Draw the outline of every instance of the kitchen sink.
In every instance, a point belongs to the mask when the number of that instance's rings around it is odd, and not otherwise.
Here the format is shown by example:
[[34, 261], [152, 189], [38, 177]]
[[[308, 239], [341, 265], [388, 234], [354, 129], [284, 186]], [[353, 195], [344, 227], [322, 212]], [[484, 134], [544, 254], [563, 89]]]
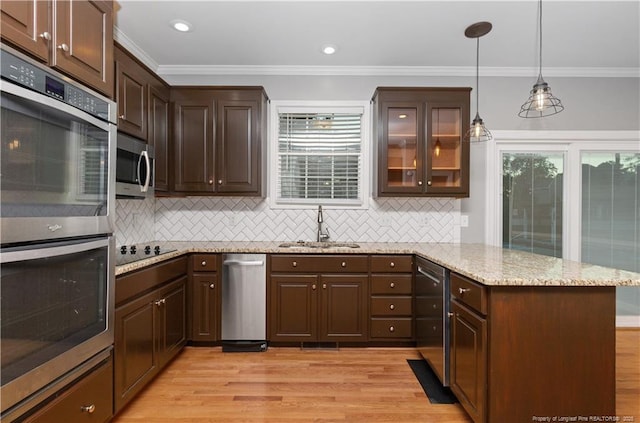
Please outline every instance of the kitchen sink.
[[284, 248], [315, 248], [319, 249], [328, 248], [359, 248], [360, 246], [354, 243], [328, 242], [304, 241], [298, 241], [296, 242], [288, 242], [280, 244], [279, 247]]

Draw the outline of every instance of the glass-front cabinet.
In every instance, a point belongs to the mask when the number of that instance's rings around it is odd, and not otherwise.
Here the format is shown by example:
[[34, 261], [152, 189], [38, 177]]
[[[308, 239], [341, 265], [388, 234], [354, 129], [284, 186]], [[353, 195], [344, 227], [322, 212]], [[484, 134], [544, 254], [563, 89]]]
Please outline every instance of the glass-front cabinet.
[[377, 147], [377, 192], [379, 196], [442, 196], [465, 197], [469, 195], [469, 147], [464, 135], [469, 125], [469, 88], [378, 88], [374, 96], [377, 122], [375, 126]]

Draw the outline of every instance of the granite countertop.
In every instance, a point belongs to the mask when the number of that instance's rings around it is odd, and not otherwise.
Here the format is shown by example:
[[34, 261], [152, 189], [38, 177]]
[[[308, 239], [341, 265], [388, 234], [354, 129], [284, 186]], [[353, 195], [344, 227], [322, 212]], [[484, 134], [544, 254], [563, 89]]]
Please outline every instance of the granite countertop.
[[360, 248], [307, 248], [303, 247], [285, 248], [278, 247], [283, 242], [153, 242], [152, 245], [160, 245], [164, 250], [175, 249], [171, 252], [116, 267], [116, 276], [189, 253], [199, 252], [204, 253], [269, 253], [292, 254], [416, 254], [488, 286], [640, 286], [640, 273], [626, 271], [514, 250], [478, 244], [416, 243], [358, 243]]

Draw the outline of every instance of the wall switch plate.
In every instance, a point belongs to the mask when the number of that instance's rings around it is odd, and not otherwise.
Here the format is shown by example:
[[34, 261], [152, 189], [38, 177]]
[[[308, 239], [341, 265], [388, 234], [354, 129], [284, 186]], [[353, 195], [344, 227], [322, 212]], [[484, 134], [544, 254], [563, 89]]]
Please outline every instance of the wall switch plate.
[[468, 227], [469, 225], [469, 216], [467, 215], [460, 215], [460, 226], [463, 227]]

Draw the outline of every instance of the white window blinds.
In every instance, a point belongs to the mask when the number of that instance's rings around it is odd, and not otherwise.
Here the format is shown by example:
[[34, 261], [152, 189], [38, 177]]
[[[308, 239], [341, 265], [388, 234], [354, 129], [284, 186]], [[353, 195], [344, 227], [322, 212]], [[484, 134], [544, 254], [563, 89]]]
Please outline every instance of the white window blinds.
[[361, 203], [360, 182], [362, 171], [362, 112], [350, 112], [346, 113], [279, 113], [277, 197], [279, 203], [317, 203], [319, 199], [326, 204], [357, 204]]

